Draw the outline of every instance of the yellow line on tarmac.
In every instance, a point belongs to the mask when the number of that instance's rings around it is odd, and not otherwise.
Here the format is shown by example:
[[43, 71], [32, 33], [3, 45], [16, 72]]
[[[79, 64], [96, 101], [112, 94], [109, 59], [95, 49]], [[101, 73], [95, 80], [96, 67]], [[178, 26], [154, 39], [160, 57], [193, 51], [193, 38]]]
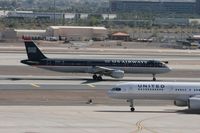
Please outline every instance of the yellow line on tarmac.
[[40, 86], [36, 84], [32, 83], [30, 85], [34, 87], [39, 88]]
[[142, 121], [143, 120], [139, 121], [136, 123], [137, 130], [134, 132], [141, 132], [143, 129], [144, 128], [142, 124], [141, 126]]
[[163, 115], [165, 116], [161, 115], [163, 116], [157, 116], [144, 119], [137, 122], [136, 125], [137, 130], [133, 132], [136, 133], [134, 132], [139, 133], [140, 131], [140, 133], [145, 130], [150, 132], [153, 133], [157, 133], [159, 132], [155, 131], [149, 127], [145, 127], [143, 123], [146, 121], [152, 120], [158, 118], [160, 118], [168, 116], [169, 115]]
[[91, 84], [86, 84], [89, 86], [93, 88], [95, 88], [95, 86]]

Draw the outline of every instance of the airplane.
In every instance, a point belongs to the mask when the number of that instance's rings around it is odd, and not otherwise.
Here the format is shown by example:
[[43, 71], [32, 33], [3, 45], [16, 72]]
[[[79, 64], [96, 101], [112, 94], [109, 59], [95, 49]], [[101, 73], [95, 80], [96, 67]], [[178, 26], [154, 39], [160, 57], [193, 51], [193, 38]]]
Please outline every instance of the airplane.
[[153, 74], [153, 78], [154, 82], [156, 79], [155, 75], [157, 74], [166, 73], [170, 71], [170, 69], [166, 64], [166, 62], [159, 61], [155, 60], [136, 60], [114, 59], [59, 59], [47, 58], [40, 50], [32, 40], [29, 40], [25, 41], [26, 52], [29, 59], [21, 60], [21, 63], [32, 66], [49, 70], [61, 72], [68, 72], [85, 73], [89, 73], [93, 74], [93, 79], [96, 80], [102, 80], [102, 76], [109, 76], [113, 78], [122, 78], [124, 77], [124, 73], [131, 73], [148, 74]]
[[183, 48], [196, 49], [200, 47], [200, 46], [199, 42], [197, 42], [193, 41], [193, 42], [186, 40], [178, 40], [176, 41], [179, 46]]
[[113, 88], [108, 91], [108, 95], [112, 98], [119, 99], [126, 99], [128, 103], [129, 101], [130, 103], [130, 109], [133, 113], [135, 110], [134, 105], [134, 101], [135, 99], [158, 100], [174, 100], [174, 105], [179, 106], [188, 106], [189, 109], [196, 110], [200, 109], [200, 83], [193, 83], [185, 82], [187, 83], [181, 82], [127, 82], [125, 83], [121, 83], [117, 85]]

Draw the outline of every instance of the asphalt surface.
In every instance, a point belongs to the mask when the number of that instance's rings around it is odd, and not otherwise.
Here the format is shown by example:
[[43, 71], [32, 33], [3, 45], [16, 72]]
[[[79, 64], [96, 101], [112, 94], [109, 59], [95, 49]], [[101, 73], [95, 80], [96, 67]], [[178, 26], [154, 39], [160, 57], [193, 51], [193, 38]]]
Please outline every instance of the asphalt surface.
[[72, 133], [109, 133], [113, 132], [120, 133], [187, 133], [189, 132], [196, 133], [200, 132], [199, 123], [200, 119], [199, 115], [194, 112], [189, 112], [184, 110], [185, 108], [176, 107], [172, 106], [144, 107], [138, 107], [136, 112], [132, 113], [128, 111], [126, 107], [122, 106], [97, 106], [90, 105], [86, 106], [0, 106], [0, 132], [13, 133], [56, 133], [54, 132], [63, 133], [67, 132]]
[[[0, 57], [1, 61], [0, 64], [0, 91], [6, 92], [8, 96], [4, 96], [3, 100], [1, 100], [0, 104], [5, 105], [16, 105], [14, 104], [23, 105], [49, 105], [47, 104], [54, 105], [58, 104], [61, 105], [78, 105], [85, 104], [90, 98], [97, 104], [113, 105], [111, 104], [120, 105], [127, 105], [126, 101], [116, 100], [110, 99], [107, 95], [107, 91], [117, 84], [121, 82], [136, 81], [152, 81], [152, 75], [128, 74], [127, 73], [123, 79], [115, 79], [108, 77], [103, 77], [103, 81], [99, 82], [95, 82], [91, 79], [92, 75], [91, 74], [69, 73], [62, 73], [45, 70], [24, 65], [20, 63], [20, 60], [28, 58], [25, 52], [20, 52], [18, 53], [14, 52], [6, 53], [6, 50], [5, 53], [0, 53]], [[196, 50], [189, 51], [177, 50], [172, 51], [162, 50], [156, 50], [156, 52], [152, 52], [152, 50], [148, 50], [144, 51], [140, 50], [135, 50], [131, 53], [121, 54], [122, 53], [110, 54], [107, 50], [106, 54], [103, 54], [104, 50], [94, 55], [93, 55], [89, 49], [89, 53], [81, 51], [81, 55], [78, 51], [71, 51], [72, 53], [63, 54], [61, 49], [56, 49], [59, 50], [55, 53], [48, 52], [53, 49], [49, 48], [47, 50], [47, 56], [53, 58], [84, 58], [95, 59], [93, 58], [102, 59], [106, 58], [131, 59], [149, 59], [168, 60], [169, 62], [168, 66], [173, 70], [168, 73], [164, 74], [156, 75], [158, 81], [180, 81], [185, 82], [183, 81], [200, 82], [200, 63], [199, 59], [200, 55], [200, 51]], [[172, 105], [172, 101], [163, 101], [155, 102], [155, 100], [153, 105], [158, 105], [163, 104], [168, 105]], [[140, 104], [137, 105], [151, 105], [151, 102], [143, 101], [140, 102], [136, 101]], [[59, 94], [65, 94], [60, 101]], [[16, 98], [18, 100], [15, 100], [15, 95], [16, 91], [18, 94]], [[23, 96], [31, 96], [31, 98]], [[54, 95], [58, 95], [58, 97], [54, 97]]]
[[[115, 85], [121, 82], [134, 81], [151, 81], [151, 75], [138, 75], [130, 74], [126, 75], [124, 79], [113, 79], [105, 76], [102, 82], [94, 82], [91, 78], [91, 74], [58, 73], [31, 67], [20, 64], [19, 61], [27, 58], [25, 52], [13, 49], [8, 54], [4, 49], [0, 55], [0, 120], [0, 132], [13, 133], [56, 133], [54, 132], [64, 133], [68, 132], [73, 133], [97, 133], [102, 132], [107, 133], [114, 132], [123, 133], [127, 132], [140, 133], [185, 133], [192, 132], [196, 133], [200, 132], [199, 123], [199, 111], [191, 111], [187, 110], [187, 107], [177, 107], [173, 106], [173, 101], [155, 101], [143, 100], [135, 101], [136, 108], [136, 112], [133, 113], [129, 111], [129, 104], [124, 100], [120, 100], [112, 99], [107, 96], [107, 91]], [[77, 58], [81, 57], [86, 58], [121, 58], [138, 59], [151, 59], [170, 60], [168, 65], [172, 68], [172, 72], [165, 74], [157, 75], [158, 81], [170, 81], [174, 82], [178, 81], [185, 82], [185, 81], [196, 82], [200, 82], [200, 54], [199, 50], [195, 51], [178, 51], [180, 50], [172, 51], [163, 50], [154, 52], [153, 50], [149, 50], [141, 52], [140, 50], [132, 54], [134, 50], [126, 54], [122, 54], [118, 53], [104, 54], [100, 50], [99, 54], [94, 55], [83, 51], [79, 52], [74, 51], [69, 54], [64, 54], [65, 51], [57, 50], [54, 54], [53, 50], [47, 50], [47, 56], [57, 58], [61, 57], [66, 58]], [[92, 99], [92, 103], [87, 102]]]

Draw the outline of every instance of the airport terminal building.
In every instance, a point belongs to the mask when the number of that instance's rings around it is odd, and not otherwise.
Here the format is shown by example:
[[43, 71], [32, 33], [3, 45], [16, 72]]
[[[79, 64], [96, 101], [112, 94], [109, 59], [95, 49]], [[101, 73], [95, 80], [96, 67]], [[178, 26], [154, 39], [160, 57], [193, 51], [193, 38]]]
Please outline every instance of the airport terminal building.
[[110, 10], [113, 12], [145, 12], [162, 13], [188, 13], [186, 14], [200, 13], [200, 0], [111, 0], [110, 3]]

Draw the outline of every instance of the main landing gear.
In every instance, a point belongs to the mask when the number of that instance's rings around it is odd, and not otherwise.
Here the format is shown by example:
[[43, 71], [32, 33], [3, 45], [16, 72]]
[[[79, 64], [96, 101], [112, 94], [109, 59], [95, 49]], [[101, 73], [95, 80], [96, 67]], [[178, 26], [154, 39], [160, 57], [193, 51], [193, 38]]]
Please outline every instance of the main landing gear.
[[93, 76], [93, 80], [103, 81], [101, 80], [103, 80], [101, 75], [97, 76], [95, 73]]
[[153, 76], [153, 81], [156, 81], [156, 78], [154, 73]]
[[135, 111], [134, 105], [134, 102], [132, 98], [131, 100], [127, 100], [127, 102], [130, 102], [130, 108], [131, 106], [130, 111], [133, 112]]

